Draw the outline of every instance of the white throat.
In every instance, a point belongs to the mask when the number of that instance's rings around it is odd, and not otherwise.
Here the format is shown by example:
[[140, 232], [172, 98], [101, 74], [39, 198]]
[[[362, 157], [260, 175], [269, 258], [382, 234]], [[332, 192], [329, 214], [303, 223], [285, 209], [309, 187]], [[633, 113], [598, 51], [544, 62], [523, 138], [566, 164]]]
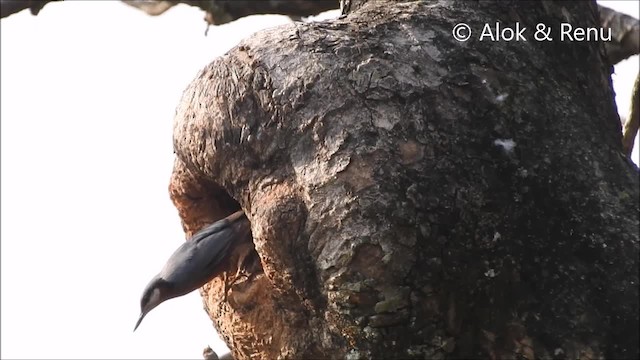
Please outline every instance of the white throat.
[[151, 295], [149, 299], [149, 304], [153, 306], [153, 307], [157, 306], [160, 302], [160, 291], [158, 288], [154, 288]]

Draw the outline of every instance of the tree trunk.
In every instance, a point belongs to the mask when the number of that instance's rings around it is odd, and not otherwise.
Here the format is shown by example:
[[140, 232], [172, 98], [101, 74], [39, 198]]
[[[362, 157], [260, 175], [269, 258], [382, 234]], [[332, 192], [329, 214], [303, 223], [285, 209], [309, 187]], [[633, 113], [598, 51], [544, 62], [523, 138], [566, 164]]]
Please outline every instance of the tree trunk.
[[[202, 288], [206, 309], [237, 359], [316, 358], [556, 358], [638, 358], [638, 311], [639, 193], [638, 170], [621, 152], [621, 127], [613, 100], [609, 66], [600, 42], [559, 41], [560, 22], [577, 27], [598, 27], [596, 2], [399, 2], [378, 0], [350, 10], [350, 15], [338, 21], [286, 25], [258, 33], [206, 67], [186, 90], [177, 111], [174, 132], [176, 162], [169, 190], [188, 234], [242, 206], [250, 219], [259, 261], [247, 277], [235, 277], [236, 268]], [[527, 42], [477, 41], [484, 23], [527, 27]], [[468, 23], [477, 34], [468, 42], [457, 42], [451, 30], [459, 22]], [[553, 41], [533, 41], [537, 22], [553, 27]]]

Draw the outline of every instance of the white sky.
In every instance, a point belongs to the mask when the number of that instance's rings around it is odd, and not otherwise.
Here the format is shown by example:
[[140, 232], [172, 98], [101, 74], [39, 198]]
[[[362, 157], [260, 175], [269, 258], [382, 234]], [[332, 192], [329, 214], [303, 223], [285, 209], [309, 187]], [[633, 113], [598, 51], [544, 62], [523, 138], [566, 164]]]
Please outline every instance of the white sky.
[[[1, 32], [1, 224], [1, 358], [202, 358], [202, 350], [209, 344], [220, 354], [226, 352], [203, 308], [198, 292], [166, 302], [151, 312], [135, 333], [131, 332], [139, 314], [139, 300], [142, 290], [184, 238], [177, 212], [169, 200], [167, 188], [173, 161], [172, 142], [172, 119], [181, 93], [201, 68], [236, 44], [241, 39], [262, 28], [289, 22], [284, 16], [253, 16], [225, 25], [211, 28], [206, 38], [202, 11], [181, 4], [159, 17], [152, 17], [118, 2], [67, 2], [48, 4], [36, 18], [25, 11], [0, 21]], [[631, 86], [638, 69], [637, 56], [617, 67], [614, 79], [622, 114], [627, 114]], [[617, 1], [604, 4], [638, 17], [638, 1]]]

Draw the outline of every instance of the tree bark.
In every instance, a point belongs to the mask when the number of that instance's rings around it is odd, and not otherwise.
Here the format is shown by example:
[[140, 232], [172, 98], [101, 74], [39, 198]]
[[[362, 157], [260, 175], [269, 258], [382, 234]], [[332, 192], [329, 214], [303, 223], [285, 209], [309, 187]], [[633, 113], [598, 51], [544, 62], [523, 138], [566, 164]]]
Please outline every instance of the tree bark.
[[337, 21], [286, 25], [255, 34], [205, 68], [187, 88], [178, 107], [174, 127], [175, 166], [169, 189], [188, 234], [242, 206], [250, 219], [259, 263], [245, 279], [216, 278], [201, 290], [207, 312], [237, 359], [262, 358], [429, 358], [546, 358], [638, 358], [638, 312], [639, 194], [638, 169], [622, 154], [621, 131], [612, 91], [609, 65], [601, 42], [576, 42], [546, 41], [508, 42], [454, 41], [451, 30], [462, 21], [479, 31], [485, 23], [520, 24], [533, 32], [538, 22], [558, 29], [562, 22], [578, 27], [597, 27], [599, 18], [596, 2], [413, 1], [405, 3], [374, 1]]

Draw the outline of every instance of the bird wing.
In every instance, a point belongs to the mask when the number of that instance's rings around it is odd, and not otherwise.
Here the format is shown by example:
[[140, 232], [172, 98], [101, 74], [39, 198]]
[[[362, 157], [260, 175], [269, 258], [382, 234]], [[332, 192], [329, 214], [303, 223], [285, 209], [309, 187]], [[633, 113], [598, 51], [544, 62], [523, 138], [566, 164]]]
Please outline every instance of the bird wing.
[[194, 257], [198, 258], [197, 264], [201, 264], [203, 273], [208, 273], [213, 270], [229, 253], [234, 241], [237, 240], [239, 234], [237, 234], [234, 227], [232, 227], [230, 222], [227, 220], [225, 226], [214, 227], [208, 232], [204, 234], [202, 239], [198, 239], [196, 247], [197, 249]]
[[[235, 221], [244, 218], [235, 215], [238, 213], [216, 222], [206, 227], [197, 233], [190, 239], [181, 245], [170, 258], [160, 274], [162, 278], [170, 282], [176, 282], [178, 283], [208, 281], [213, 275], [216, 268], [229, 253], [233, 243], [241, 234], [237, 234], [236, 228], [232, 226]], [[194, 287], [200, 287], [203, 284], [198, 284]], [[232, 220], [228, 220], [233, 216]]]

